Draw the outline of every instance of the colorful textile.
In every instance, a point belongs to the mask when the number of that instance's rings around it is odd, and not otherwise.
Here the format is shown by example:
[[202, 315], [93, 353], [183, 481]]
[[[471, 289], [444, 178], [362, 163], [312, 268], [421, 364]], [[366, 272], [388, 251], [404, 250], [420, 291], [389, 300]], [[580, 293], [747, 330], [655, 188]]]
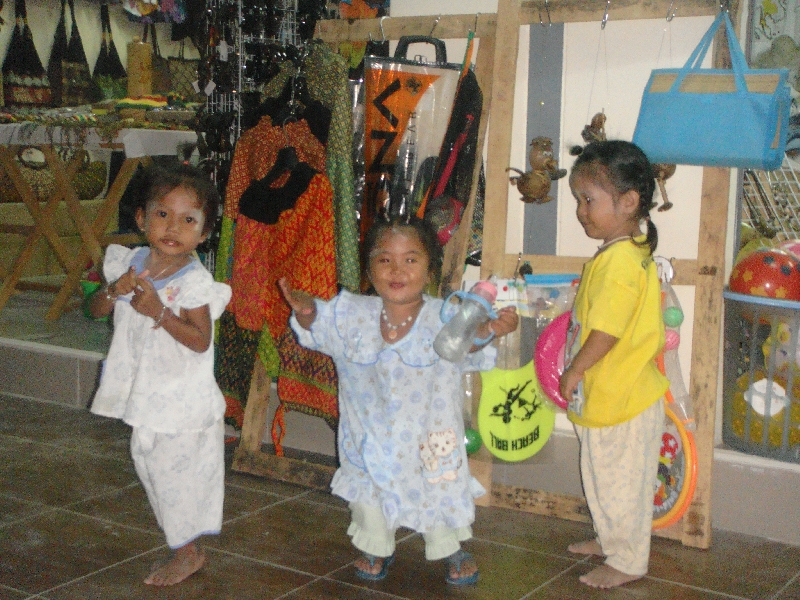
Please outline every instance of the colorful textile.
[[[327, 146], [325, 170], [333, 188], [336, 243], [336, 260], [338, 281], [341, 286], [352, 291], [358, 291], [360, 284], [359, 237], [357, 217], [357, 206], [355, 197], [352, 147], [353, 141], [353, 120], [348, 78], [348, 62], [324, 44], [312, 43], [311, 53], [304, 63], [302, 71], [306, 79], [310, 98], [319, 101], [332, 112]], [[263, 97], [279, 97], [288, 77], [295, 71], [294, 65], [288, 61], [282, 65], [281, 70], [263, 89]]]
[[239, 214], [234, 238], [231, 309], [239, 326], [252, 330], [259, 330], [266, 325], [275, 339], [285, 330], [291, 310], [277, 287], [277, 281], [285, 277], [293, 289], [302, 290], [316, 297], [331, 298], [336, 292], [336, 279], [333, 243], [333, 221], [330, 184], [323, 174], [313, 176], [306, 191], [297, 201], [293, 209], [282, 214], [275, 225], [266, 225]]

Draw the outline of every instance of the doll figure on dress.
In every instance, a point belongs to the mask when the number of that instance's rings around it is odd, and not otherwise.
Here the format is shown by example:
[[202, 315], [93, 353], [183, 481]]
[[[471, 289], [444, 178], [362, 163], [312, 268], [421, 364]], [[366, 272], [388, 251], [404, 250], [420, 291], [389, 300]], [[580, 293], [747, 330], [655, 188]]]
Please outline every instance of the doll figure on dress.
[[423, 534], [427, 560], [447, 559], [446, 580], [455, 585], [476, 583], [479, 570], [473, 556], [461, 549], [461, 542], [469, 539], [475, 515], [474, 498], [486, 492], [471, 475], [459, 440], [464, 440], [462, 373], [471, 370], [488, 370], [494, 366], [497, 351], [487, 343], [492, 335], [500, 337], [516, 329], [519, 321], [514, 308], [498, 310], [498, 319], [482, 324], [477, 334], [482, 340], [460, 364], [444, 360], [434, 351], [433, 340], [443, 325], [439, 314], [443, 301], [429, 296], [424, 291], [438, 276], [441, 264], [441, 247], [432, 226], [417, 218], [393, 217], [387, 220], [378, 219], [364, 237], [366, 275], [376, 295], [355, 295], [343, 290], [328, 303], [291, 289], [284, 279], [279, 284], [293, 312], [290, 322], [302, 345], [330, 355], [336, 364], [339, 380], [339, 408], [338, 455], [341, 463], [332, 481], [332, 492], [348, 501], [352, 517], [348, 532], [355, 547], [364, 554], [355, 561], [356, 575], [367, 580], [383, 580], [394, 558], [396, 529], [406, 527]]
[[131, 249], [113, 244], [107, 248], [102, 270], [107, 283], [91, 297], [90, 310], [96, 319], [113, 312], [114, 333], [91, 410], [95, 414], [121, 419], [132, 427], [131, 450], [134, 466], [173, 554], [167, 562], [154, 568], [143, 582], [160, 587], [179, 583], [201, 568], [207, 559], [197, 544], [199, 536], [221, 533], [224, 487], [224, 400], [214, 378], [213, 322], [220, 317], [231, 296], [231, 287], [217, 282], [195, 256], [195, 248], [207, 238], [217, 217], [220, 200], [217, 190], [204, 172], [186, 165], [169, 170], [153, 167], [146, 171], [139, 205], [135, 210], [136, 223], [147, 239], [148, 246]]

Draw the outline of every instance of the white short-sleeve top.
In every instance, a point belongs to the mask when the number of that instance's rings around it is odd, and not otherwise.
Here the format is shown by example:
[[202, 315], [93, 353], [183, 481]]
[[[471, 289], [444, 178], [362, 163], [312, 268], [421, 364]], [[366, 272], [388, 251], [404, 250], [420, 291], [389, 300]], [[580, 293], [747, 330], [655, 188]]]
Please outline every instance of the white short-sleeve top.
[[[214, 376], [214, 339], [205, 352], [198, 353], [181, 344], [162, 328], [153, 329], [154, 320], [135, 311], [130, 304], [132, 294], [117, 298], [114, 308], [114, 333], [91, 410], [95, 414], [122, 419], [131, 426], [142, 426], [164, 433], [205, 429], [224, 416], [225, 402]], [[209, 305], [212, 321], [220, 317], [231, 297], [231, 287], [215, 281], [198, 259], [194, 259], [171, 277], [153, 282], [161, 301], [177, 315], [181, 308], [191, 309]], [[148, 247], [131, 249], [111, 244], [107, 249], [103, 269], [107, 281], [115, 281], [132, 266], [140, 273], [150, 252]]]

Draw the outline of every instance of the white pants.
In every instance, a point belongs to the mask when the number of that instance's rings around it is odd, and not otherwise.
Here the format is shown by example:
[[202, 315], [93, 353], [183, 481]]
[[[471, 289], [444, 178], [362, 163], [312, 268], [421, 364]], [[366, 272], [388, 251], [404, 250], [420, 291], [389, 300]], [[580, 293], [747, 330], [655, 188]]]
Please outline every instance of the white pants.
[[654, 493], [665, 415], [663, 398], [630, 420], [614, 426], [595, 428], [575, 426], [580, 442], [580, 464], [584, 491], [599, 543], [606, 558], [606, 564], [624, 573], [637, 576], [646, 574], [649, 562]]
[[165, 534], [167, 542], [171, 549], [179, 548], [205, 534], [219, 534], [221, 530], [224, 492], [224, 422], [220, 420], [206, 430], [172, 434], [158, 433], [143, 427], [134, 427], [131, 439], [131, 452], [136, 471], [142, 483], [159, 525]]
[[[388, 528], [382, 510], [378, 507], [354, 502], [350, 504], [351, 514], [351, 523], [347, 532], [356, 548], [365, 553], [380, 557], [387, 557], [393, 555], [395, 551], [395, 535], [396, 531]], [[472, 538], [471, 526], [457, 529], [441, 527], [431, 532], [423, 533], [423, 538], [425, 542], [425, 559], [430, 560], [437, 560], [448, 557], [460, 549], [460, 542]]]

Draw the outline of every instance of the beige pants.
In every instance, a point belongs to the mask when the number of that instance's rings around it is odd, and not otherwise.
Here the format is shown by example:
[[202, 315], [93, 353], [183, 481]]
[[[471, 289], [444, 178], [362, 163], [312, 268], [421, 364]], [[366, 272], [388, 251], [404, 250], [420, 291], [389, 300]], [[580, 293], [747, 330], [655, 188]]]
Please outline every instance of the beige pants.
[[[379, 507], [358, 503], [350, 503], [351, 517], [351, 523], [347, 532], [356, 548], [365, 553], [380, 557], [387, 557], [393, 555], [395, 551], [395, 535], [396, 531], [388, 528], [382, 511]], [[460, 542], [472, 538], [471, 526], [457, 529], [442, 527], [422, 535], [425, 542], [425, 559], [430, 560], [437, 560], [448, 557], [460, 549]]]
[[580, 442], [580, 464], [584, 491], [591, 514], [598, 541], [606, 558], [606, 564], [628, 575], [645, 575], [648, 569], [654, 493], [665, 415], [663, 398], [630, 420], [614, 426], [595, 428], [575, 426]]

